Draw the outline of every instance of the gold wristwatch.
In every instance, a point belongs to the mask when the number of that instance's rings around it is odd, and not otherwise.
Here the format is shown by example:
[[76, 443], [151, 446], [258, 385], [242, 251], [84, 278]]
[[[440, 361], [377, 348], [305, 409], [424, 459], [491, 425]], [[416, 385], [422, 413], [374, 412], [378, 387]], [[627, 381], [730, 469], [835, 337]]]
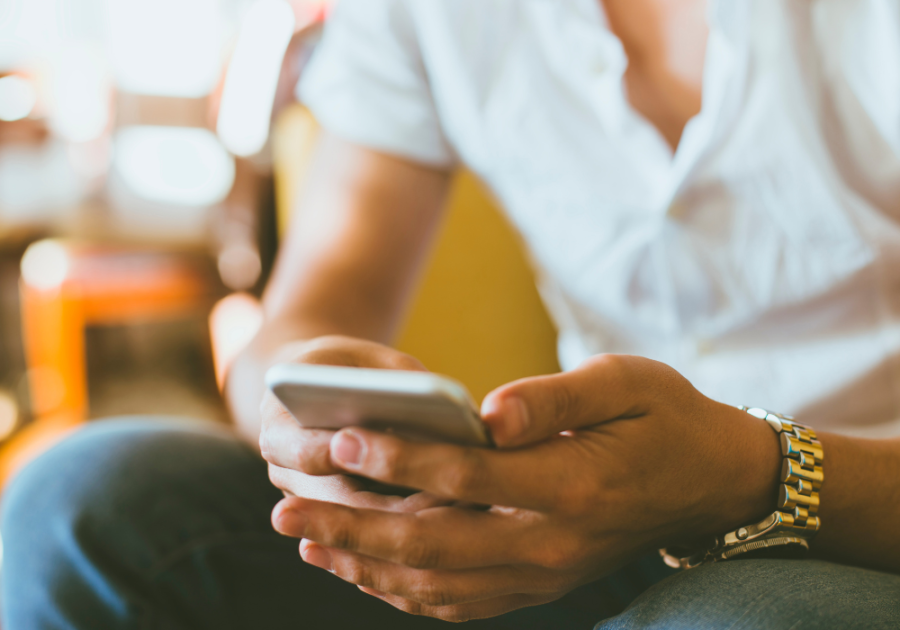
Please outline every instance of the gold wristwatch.
[[705, 563], [726, 560], [738, 557], [760, 557], [803, 558], [808, 551], [810, 541], [820, 529], [821, 521], [817, 515], [819, 506], [819, 492], [823, 482], [823, 449], [813, 428], [796, 423], [791, 417], [757, 408], [739, 407], [744, 411], [766, 422], [779, 434], [783, 459], [777, 511], [757, 523], [743, 527], [719, 537], [698, 549], [680, 548], [661, 549], [660, 554], [670, 567], [689, 569]]

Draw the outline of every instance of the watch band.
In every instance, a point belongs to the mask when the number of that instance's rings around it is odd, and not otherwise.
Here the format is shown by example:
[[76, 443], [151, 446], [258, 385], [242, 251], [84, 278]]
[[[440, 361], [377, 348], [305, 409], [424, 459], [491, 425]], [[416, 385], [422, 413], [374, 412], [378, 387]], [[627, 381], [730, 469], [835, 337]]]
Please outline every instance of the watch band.
[[783, 458], [777, 510], [763, 520], [717, 537], [711, 544], [700, 549], [661, 549], [660, 553], [667, 564], [676, 568], [692, 568], [704, 563], [726, 560], [748, 553], [777, 555], [781, 557], [804, 557], [809, 548], [809, 542], [819, 530], [822, 520], [817, 516], [819, 505], [819, 492], [824, 480], [823, 467], [823, 450], [814, 429], [795, 422], [791, 417], [757, 408], [741, 406], [740, 409], [768, 423], [779, 436]]

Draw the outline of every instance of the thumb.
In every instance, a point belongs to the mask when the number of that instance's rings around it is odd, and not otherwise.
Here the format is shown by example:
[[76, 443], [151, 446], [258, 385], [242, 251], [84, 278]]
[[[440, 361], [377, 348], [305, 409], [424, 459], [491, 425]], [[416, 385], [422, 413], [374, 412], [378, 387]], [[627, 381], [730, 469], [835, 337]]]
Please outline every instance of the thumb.
[[590, 359], [577, 369], [564, 373], [523, 379], [503, 386], [490, 393], [483, 402], [481, 412], [482, 419], [489, 427], [497, 447], [508, 448], [539, 442], [567, 430], [574, 430], [622, 417], [640, 414], [640, 389], [634, 385], [636, 371], [631, 364], [635, 358], [622, 355], [600, 355]]

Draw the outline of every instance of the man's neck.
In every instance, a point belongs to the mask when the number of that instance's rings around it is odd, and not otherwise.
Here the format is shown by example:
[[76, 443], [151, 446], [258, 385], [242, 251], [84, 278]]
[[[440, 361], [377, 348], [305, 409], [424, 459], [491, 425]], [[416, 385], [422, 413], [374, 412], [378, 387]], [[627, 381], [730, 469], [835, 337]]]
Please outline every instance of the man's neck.
[[612, 31], [620, 38], [629, 60], [625, 81], [630, 101], [635, 108], [654, 124], [673, 149], [677, 147], [684, 128], [690, 118], [699, 113], [702, 103], [702, 84], [708, 33], [706, 14], [707, 0], [598, 0], [605, 11]]

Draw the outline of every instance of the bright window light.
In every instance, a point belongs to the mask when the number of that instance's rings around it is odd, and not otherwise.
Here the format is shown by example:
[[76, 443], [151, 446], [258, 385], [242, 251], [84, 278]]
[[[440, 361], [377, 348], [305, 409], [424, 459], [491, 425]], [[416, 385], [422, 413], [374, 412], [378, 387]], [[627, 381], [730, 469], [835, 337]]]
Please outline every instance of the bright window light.
[[258, 153], [266, 143], [269, 133], [272, 109], [283, 58], [293, 33], [295, 24], [295, 15], [289, 4], [281, 0], [260, 0], [249, 9], [242, 22], [238, 39], [229, 67], [224, 87], [217, 129], [220, 138], [227, 149], [236, 155], [246, 157]]
[[41, 290], [52, 290], [58, 288], [67, 278], [70, 266], [69, 257], [64, 246], [57, 241], [49, 240], [44, 240], [35, 243], [28, 247], [21, 261], [21, 271], [24, 282], [34, 288]]
[[63, 3], [58, 0], [0, 0], [0, 65], [8, 68], [28, 65], [35, 57], [54, 50], [62, 43], [65, 30], [60, 14], [60, 7]]
[[203, 97], [210, 92], [218, 80], [221, 68], [224, 31], [220, 5], [217, 0], [107, 0], [109, 27], [109, 56], [112, 61], [115, 79], [119, 89], [138, 94], [191, 98]]
[[0, 120], [11, 122], [25, 118], [32, 112], [37, 101], [37, 93], [31, 82], [14, 74], [6, 77], [0, 78]]
[[64, 55], [60, 55], [56, 63], [51, 84], [51, 98], [50, 125], [56, 133], [71, 142], [80, 143], [91, 141], [101, 136], [107, 128], [110, 118], [110, 85], [106, 65], [100, 53], [87, 46], [69, 46]]
[[81, 177], [73, 167], [66, 144], [60, 140], [51, 140], [41, 145], [6, 145], [0, 151], [0, 224], [36, 225], [61, 219], [76, 208], [89, 192], [88, 182]]
[[125, 184], [137, 195], [153, 202], [190, 206], [208, 206], [222, 201], [230, 191], [235, 177], [234, 160], [223, 148], [214, 134], [207, 130], [194, 128], [151, 126], [132, 126], [119, 129], [114, 142], [114, 166]]

